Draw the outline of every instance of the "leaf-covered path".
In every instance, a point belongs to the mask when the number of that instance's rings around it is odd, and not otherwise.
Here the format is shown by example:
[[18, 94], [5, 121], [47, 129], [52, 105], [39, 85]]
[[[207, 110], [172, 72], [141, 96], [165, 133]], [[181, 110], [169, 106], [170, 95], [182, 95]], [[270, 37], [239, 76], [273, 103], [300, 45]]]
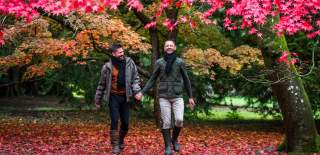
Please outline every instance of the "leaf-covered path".
[[[6, 117], [0, 119], [0, 154], [109, 154], [111, 149], [109, 142], [108, 123], [104, 121], [91, 121], [78, 119], [78, 120], [65, 121], [48, 119], [40, 119], [20, 117]], [[277, 146], [282, 140], [283, 136], [279, 128], [273, 129], [271, 125], [269, 130], [256, 128], [246, 127], [241, 127], [241, 124], [236, 126], [230, 125], [229, 126], [200, 123], [186, 123], [181, 136], [180, 141], [182, 145], [182, 151], [178, 154], [222, 154], [220, 155], [232, 154], [236, 155], [241, 154], [277, 154], [275, 150]], [[163, 154], [163, 143], [160, 132], [155, 126], [153, 122], [149, 120], [140, 120], [132, 119], [130, 126], [130, 131], [125, 141], [127, 145], [122, 154], [139, 154], [146, 155]]]

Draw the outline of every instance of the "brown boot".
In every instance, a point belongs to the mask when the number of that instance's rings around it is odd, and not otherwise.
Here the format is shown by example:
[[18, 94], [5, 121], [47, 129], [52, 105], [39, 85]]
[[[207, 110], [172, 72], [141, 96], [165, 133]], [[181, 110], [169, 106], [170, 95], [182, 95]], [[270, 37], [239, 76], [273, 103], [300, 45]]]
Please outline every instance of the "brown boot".
[[120, 154], [119, 139], [119, 135], [117, 130], [111, 130], [110, 133], [110, 139], [112, 147], [112, 153], [115, 154]]
[[120, 130], [119, 135], [119, 144], [120, 150], [123, 150], [125, 146], [124, 141], [125, 136], [127, 135], [128, 131], [122, 130]]

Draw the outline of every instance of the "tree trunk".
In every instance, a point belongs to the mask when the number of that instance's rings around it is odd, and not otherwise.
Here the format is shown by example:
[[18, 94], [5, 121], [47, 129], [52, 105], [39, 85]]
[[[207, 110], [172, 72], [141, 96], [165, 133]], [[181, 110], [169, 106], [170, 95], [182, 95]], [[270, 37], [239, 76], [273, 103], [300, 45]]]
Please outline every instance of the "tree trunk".
[[39, 82], [35, 81], [30, 83], [31, 91], [32, 92], [30, 92], [32, 96], [37, 96], [39, 93], [39, 88], [38, 83]]
[[[160, 55], [159, 46], [159, 39], [158, 32], [157, 28], [151, 28], [150, 30], [149, 28], [149, 33], [151, 41], [152, 49], [152, 69], [155, 64], [156, 60], [158, 59]], [[154, 97], [154, 115], [157, 127], [161, 127], [160, 107], [159, 102], [159, 94], [158, 90], [159, 82], [156, 82], [156, 84], [154, 87], [154, 93], [153, 91]], [[140, 12], [134, 11], [134, 13], [138, 19], [142, 22], [143, 25], [145, 25], [151, 22], [151, 20], [144, 14]]]
[[10, 69], [8, 75], [9, 73], [9, 77], [10, 81], [14, 84], [8, 86], [7, 91], [6, 97], [7, 96], [17, 96], [21, 95], [21, 91], [19, 86], [20, 82], [19, 83], [20, 79], [20, 69], [18, 67], [14, 67]]
[[[318, 135], [315, 124], [309, 100], [306, 92], [304, 88], [302, 80], [297, 74], [296, 69], [294, 65], [288, 65], [284, 63], [280, 63], [276, 60], [279, 56], [279, 52], [275, 52], [274, 50], [269, 47], [265, 47], [264, 44], [262, 50], [264, 61], [267, 68], [273, 71], [267, 78], [274, 83], [271, 84], [271, 86], [274, 96], [277, 100], [283, 117], [286, 136], [281, 148], [287, 152], [314, 152], [318, 151]], [[288, 49], [284, 36], [275, 38], [275, 42], [280, 46], [282, 51], [287, 51]]]
[[[151, 29], [149, 32], [151, 37], [152, 49], [152, 67], [153, 69], [156, 62], [157, 58], [158, 59], [160, 55], [159, 46], [159, 41], [157, 29]], [[159, 99], [159, 92], [158, 90], [159, 86], [159, 82], [157, 81], [153, 91], [154, 97], [154, 113], [156, 124], [156, 126], [160, 128], [162, 123], [161, 122], [160, 108]]]

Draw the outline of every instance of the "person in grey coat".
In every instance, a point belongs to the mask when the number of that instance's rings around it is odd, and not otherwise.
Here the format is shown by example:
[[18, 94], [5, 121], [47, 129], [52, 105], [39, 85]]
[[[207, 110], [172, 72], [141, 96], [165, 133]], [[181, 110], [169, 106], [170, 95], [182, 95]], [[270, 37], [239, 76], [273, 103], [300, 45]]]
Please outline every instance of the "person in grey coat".
[[[176, 46], [173, 40], [168, 40], [165, 42], [164, 49], [165, 53], [164, 57], [157, 60], [152, 75], [148, 81], [143, 89], [134, 97], [138, 100], [142, 100], [143, 94], [153, 87], [158, 78], [160, 79], [159, 92], [159, 98], [161, 114], [161, 118], [163, 123], [162, 129], [162, 133], [165, 145], [165, 154], [168, 155], [172, 154], [170, 146], [172, 142], [175, 151], [180, 151], [180, 146], [178, 142], [178, 137], [180, 132], [183, 125], [184, 103], [182, 96], [183, 88], [186, 88], [189, 99], [189, 107], [193, 110], [195, 103], [192, 95], [191, 84], [186, 71], [184, 61], [180, 58], [176, 56]], [[170, 130], [172, 126], [171, 123], [171, 111], [173, 111], [175, 121], [172, 136], [171, 138]]]
[[[101, 108], [102, 100], [104, 99], [108, 105], [110, 113], [111, 122], [110, 135], [110, 139], [112, 147], [112, 154], [119, 154], [124, 147], [124, 139], [129, 129], [129, 111], [131, 102], [128, 102], [133, 99], [135, 94], [141, 90], [140, 85], [140, 81], [136, 65], [132, 59], [125, 56], [122, 46], [119, 44], [113, 44], [110, 49], [112, 52], [111, 61], [105, 63], [103, 67], [102, 67], [100, 80], [97, 87], [95, 97], [95, 104], [97, 108]], [[121, 124], [119, 132], [118, 130], [118, 122], [120, 118]]]

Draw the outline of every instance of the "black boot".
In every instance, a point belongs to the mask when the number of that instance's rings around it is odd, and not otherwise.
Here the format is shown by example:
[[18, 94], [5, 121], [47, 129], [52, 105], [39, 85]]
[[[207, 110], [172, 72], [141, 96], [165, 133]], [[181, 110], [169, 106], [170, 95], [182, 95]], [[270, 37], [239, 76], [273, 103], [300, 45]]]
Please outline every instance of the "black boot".
[[172, 142], [174, 150], [174, 151], [179, 152], [180, 150], [180, 144], [178, 143], [178, 139], [180, 131], [181, 131], [181, 127], [177, 127], [175, 126], [173, 131], [172, 138]]
[[162, 129], [162, 131], [165, 147], [165, 155], [170, 155], [172, 154], [170, 146], [171, 141], [170, 130], [171, 129]]
[[119, 146], [121, 150], [123, 150], [125, 146], [124, 141], [124, 139], [126, 135], [128, 132], [129, 131], [124, 130], [120, 130], [119, 135]]
[[112, 153], [115, 154], [120, 154], [119, 141], [119, 134], [117, 130], [111, 130], [110, 133], [110, 139], [112, 147]]

